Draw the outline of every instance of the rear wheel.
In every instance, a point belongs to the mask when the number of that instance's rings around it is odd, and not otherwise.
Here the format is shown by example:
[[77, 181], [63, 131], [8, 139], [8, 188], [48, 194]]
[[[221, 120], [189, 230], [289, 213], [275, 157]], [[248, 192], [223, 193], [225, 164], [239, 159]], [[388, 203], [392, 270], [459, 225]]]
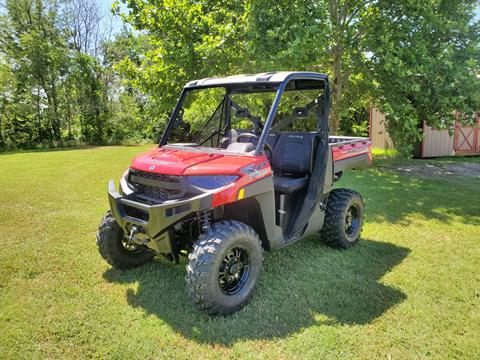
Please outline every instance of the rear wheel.
[[124, 232], [115, 219], [110, 211], [108, 211], [103, 218], [99, 227], [96, 237], [98, 249], [102, 257], [112, 266], [119, 269], [126, 269], [138, 267], [153, 259], [155, 255], [151, 252], [147, 250], [128, 243]]
[[345, 249], [353, 245], [359, 240], [364, 220], [364, 203], [360, 194], [350, 189], [335, 189], [330, 192], [328, 200], [324, 224], [321, 233], [321, 237], [326, 244], [332, 247]]
[[252, 228], [238, 221], [223, 221], [213, 224], [208, 231], [200, 236], [199, 240], [195, 243], [192, 251], [189, 255], [186, 278], [188, 293], [197, 305], [212, 315], [227, 315], [239, 310], [248, 302], [261, 272], [263, 257], [263, 250], [258, 236]]

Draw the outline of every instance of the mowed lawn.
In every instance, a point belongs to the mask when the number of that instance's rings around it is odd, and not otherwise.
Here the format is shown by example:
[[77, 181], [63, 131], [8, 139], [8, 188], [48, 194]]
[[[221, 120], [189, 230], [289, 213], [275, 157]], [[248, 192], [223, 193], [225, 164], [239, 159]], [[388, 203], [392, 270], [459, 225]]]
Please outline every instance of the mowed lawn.
[[[456, 175], [432, 176], [395, 172], [392, 160], [377, 160], [377, 167], [364, 171], [346, 173], [337, 186], [356, 188], [365, 198], [367, 218], [360, 244], [347, 251], [331, 250], [314, 236], [265, 257], [264, 272], [252, 300], [243, 310], [227, 318], [212, 318], [195, 308], [186, 294], [184, 280], [185, 263], [176, 266], [160, 258], [140, 269], [122, 272], [110, 268], [101, 258], [96, 249], [95, 233], [102, 214], [107, 210], [106, 183], [111, 178], [118, 180], [134, 155], [149, 147], [107, 147], [0, 155], [0, 358], [185, 358], [282, 358], [361, 358], [366, 359], [455, 358], [480, 359], [480, 178]], [[414, 160], [408, 163], [424, 164], [446, 163], [448, 159], [426, 161]], [[478, 157], [455, 162], [478, 161]]]

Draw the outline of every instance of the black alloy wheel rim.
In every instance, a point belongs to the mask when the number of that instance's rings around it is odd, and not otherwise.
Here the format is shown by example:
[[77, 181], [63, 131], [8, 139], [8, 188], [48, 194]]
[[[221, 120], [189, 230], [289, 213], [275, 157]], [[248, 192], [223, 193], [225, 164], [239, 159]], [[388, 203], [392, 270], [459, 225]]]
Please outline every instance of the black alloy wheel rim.
[[242, 289], [248, 280], [250, 273], [250, 258], [247, 250], [242, 247], [234, 247], [228, 251], [220, 265], [218, 277], [219, 286], [223, 293], [227, 295], [234, 295]]
[[356, 235], [360, 225], [360, 211], [358, 205], [354, 204], [352, 204], [347, 211], [345, 222], [345, 229], [346, 235], [350, 238]]

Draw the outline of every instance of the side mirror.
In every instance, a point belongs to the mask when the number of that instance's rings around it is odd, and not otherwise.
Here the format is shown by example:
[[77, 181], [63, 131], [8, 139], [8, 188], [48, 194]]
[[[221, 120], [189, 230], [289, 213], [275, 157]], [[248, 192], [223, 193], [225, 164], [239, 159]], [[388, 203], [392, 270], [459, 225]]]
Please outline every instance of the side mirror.
[[294, 116], [298, 118], [302, 118], [309, 117], [310, 113], [309, 109], [306, 107], [298, 107], [294, 109], [293, 114]]
[[246, 108], [241, 108], [236, 110], [235, 114], [237, 118], [250, 118], [251, 115], [250, 114], [249, 110]]

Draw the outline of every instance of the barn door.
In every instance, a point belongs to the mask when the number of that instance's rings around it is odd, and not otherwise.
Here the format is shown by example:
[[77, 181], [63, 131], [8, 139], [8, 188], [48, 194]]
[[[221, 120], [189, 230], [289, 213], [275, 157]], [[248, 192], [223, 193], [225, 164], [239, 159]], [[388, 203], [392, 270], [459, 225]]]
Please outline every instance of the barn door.
[[[470, 153], [474, 153], [480, 151], [480, 146], [478, 136], [478, 126], [465, 126], [458, 122], [456, 122], [455, 127], [454, 148], [456, 153], [463, 153], [467, 154]], [[478, 113], [477, 114], [477, 123], [479, 122]]]
[[475, 130], [476, 132], [476, 153], [480, 153], [480, 112], [477, 112], [477, 126]]

